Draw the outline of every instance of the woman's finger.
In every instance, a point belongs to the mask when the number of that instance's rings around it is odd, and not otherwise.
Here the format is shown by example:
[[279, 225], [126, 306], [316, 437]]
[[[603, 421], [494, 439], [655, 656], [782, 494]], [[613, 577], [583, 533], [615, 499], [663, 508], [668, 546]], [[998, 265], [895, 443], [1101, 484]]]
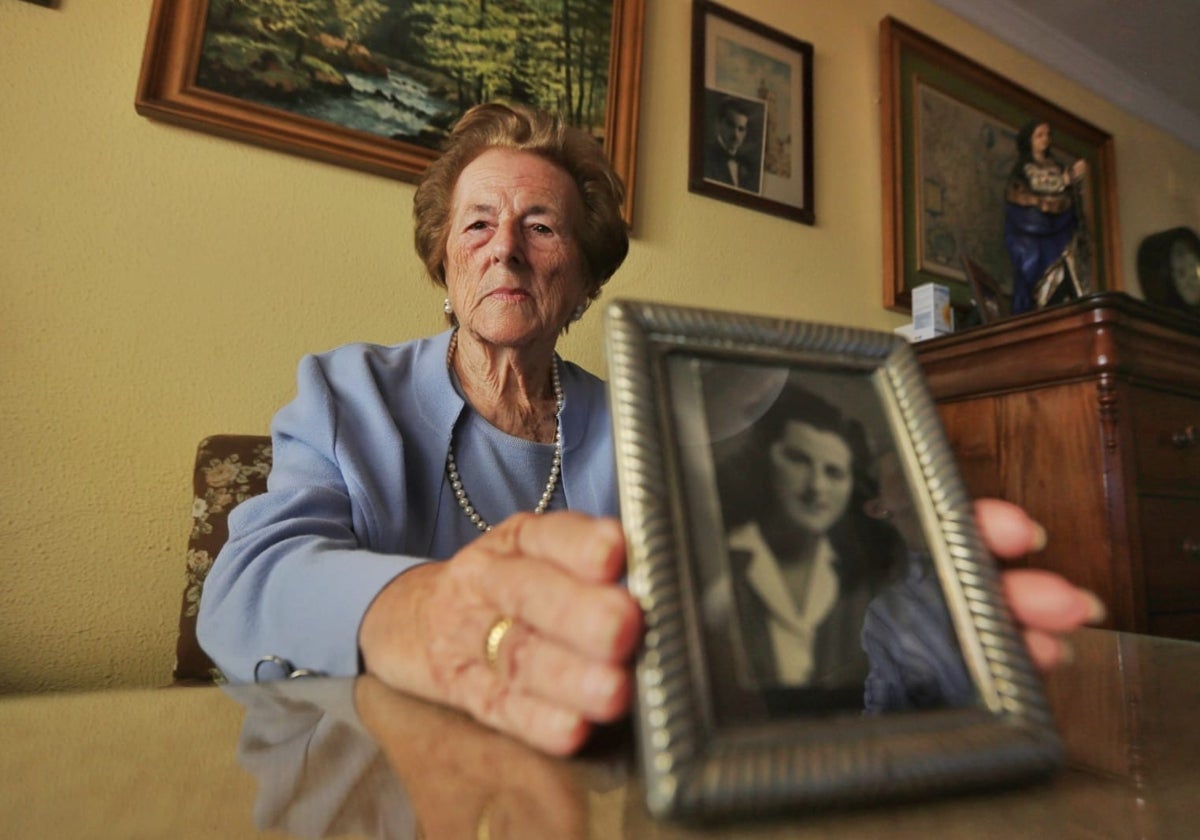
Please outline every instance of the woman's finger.
[[447, 693], [440, 700], [465, 711], [482, 723], [512, 735], [544, 751], [558, 755], [573, 753], [586, 741], [592, 726], [592, 719], [572, 701], [562, 684], [557, 692], [544, 697], [528, 691], [521, 685], [527, 679], [507, 670], [518, 666], [510, 663], [514, 655], [511, 651], [502, 655], [495, 668], [480, 660], [465, 664], [447, 685]]
[[493, 668], [497, 678], [515, 691], [533, 696], [580, 713], [588, 720], [606, 722], [617, 719], [629, 709], [632, 695], [632, 672], [623, 661], [601, 661], [587, 658], [518, 622], [505, 636]]
[[[493, 624], [505, 617], [579, 653], [582, 657], [611, 662], [625, 662], [635, 649], [641, 634], [641, 609], [626, 589], [615, 583], [595, 581], [600, 575], [580, 577], [573, 573], [579, 566], [601, 569], [615, 556], [623, 561], [623, 536], [616, 522], [566, 514], [513, 517], [460, 551], [454, 558], [429, 571], [430, 584], [416, 606], [421, 618], [420, 634], [437, 650], [433, 666], [449, 677], [467, 661], [482, 659], [485, 640]], [[558, 559], [571, 551], [583, 560], [574, 564]]]
[[567, 755], [575, 752], [583, 746], [592, 730], [592, 723], [579, 713], [530, 695], [517, 692], [510, 692], [503, 696], [503, 700], [487, 712], [475, 715], [481, 722], [512, 735], [545, 752], [555, 755]]
[[1001, 557], [1012, 558], [1039, 551], [1046, 546], [1046, 531], [1020, 507], [1011, 503], [995, 499], [980, 499], [975, 502], [976, 521], [982, 537], [990, 550]]
[[1016, 620], [1029, 629], [1053, 633], [1070, 633], [1085, 624], [1093, 624], [1104, 620], [1106, 611], [1101, 601], [1091, 592], [1074, 586], [1057, 574], [1039, 569], [1016, 569], [1005, 572], [1001, 579], [1006, 600]]
[[540, 634], [586, 658], [607, 662], [626, 662], [640, 642], [642, 627], [641, 611], [633, 597], [624, 589], [616, 585], [582, 584], [535, 561], [510, 561], [505, 567], [520, 566], [522, 571], [496, 581], [492, 595], [498, 614], [510, 616]]
[[1068, 642], [1058, 636], [1041, 631], [1026, 629], [1022, 634], [1031, 659], [1036, 667], [1042, 671], [1048, 671], [1070, 659], [1070, 648]]
[[510, 517], [486, 535], [489, 547], [507, 554], [541, 559], [554, 564], [577, 578], [598, 583], [617, 582], [625, 572], [625, 539], [619, 520], [594, 517], [574, 512], [564, 511], [542, 515], [523, 513]]
[[[609, 573], [624, 567], [624, 536], [615, 520], [602, 520], [575, 514], [559, 514], [539, 517], [523, 516], [510, 520], [488, 535], [486, 546], [491, 562], [478, 564], [478, 584], [497, 614], [491, 620], [507, 615], [538, 633], [588, 657], [609, 662], [625, 662], [641, 640], [641, 610], [627, 590], [609, 579]], [[581, 568], [587, 571], [581, 576], [576, 574]]]

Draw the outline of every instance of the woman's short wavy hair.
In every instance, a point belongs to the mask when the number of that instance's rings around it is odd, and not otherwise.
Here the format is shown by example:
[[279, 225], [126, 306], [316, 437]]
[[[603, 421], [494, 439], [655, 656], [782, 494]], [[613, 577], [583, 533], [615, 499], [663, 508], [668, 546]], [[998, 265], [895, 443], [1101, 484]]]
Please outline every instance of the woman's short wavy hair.
[[460, 174], [472, 161], [489, 149], [501, 148], [534, 153], [567, 171], [579, 190], [585, 215], [580, 230], [576, 231], [588, 273], [585, 279], [589, 299], [594, 299], [628, 253], [628, 233], [621, 211], [626, 189], [596, 140], [582, 130], [565, 124], [559, 116], [517, 104], [485, 103], [469, 109], [454, 127], [439, 157], [429, 166], [416, 191], [413, 206], [415, 247], [432, 281], [445, 288], [446, 282], [444, 266], [453, 193]]
[[874, 472], [874, 460], [872, 446], [865, 428], [859, 420], [849, 416], [831, 402], [808, 389], [794, 379], [789, 378], [779, 396], [753, 428], [759, 451], [768, 452], [771, 446], [783, 438], [787, 425], [791, 423], [804, 423], [819, 431], [830, 433], [841, 439], [851, 454], [854, 501], [860, 504], [879, 495], [878, 481]]

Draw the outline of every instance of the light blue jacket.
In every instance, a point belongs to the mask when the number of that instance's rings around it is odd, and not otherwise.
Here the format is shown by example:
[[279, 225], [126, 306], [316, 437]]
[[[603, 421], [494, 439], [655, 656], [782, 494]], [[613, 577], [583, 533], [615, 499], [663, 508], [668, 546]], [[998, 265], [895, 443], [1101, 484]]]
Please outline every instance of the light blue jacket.
[[[359, 672], [357, 634], [365, 611], [382, 588], [398, 575], [418, 564], [446, 558], [460, 545], [464, 518], [443, 475], [452, 430], [465, 406], [446, 369], [450, 331], [391, 347], [355, 343], [301, 360], [296, 399], [279, 411], [272, 422], [273, 462], [267, 493], [245, 501], [229, 515], [230, 537], [206, 580], [198, 618], [199, 642], [231, 682], [254, 680], [256, 664], [265, 656], [278, 657], [298, 669], [310, 669], [337, 677]], [[562, 487], [568, 508], [595, 515], [618, 515], [616, 476], [604, 382], [571, 363], [561, 363], [564, 394]], [[267, 668], [259, 677], [284, 675]]]

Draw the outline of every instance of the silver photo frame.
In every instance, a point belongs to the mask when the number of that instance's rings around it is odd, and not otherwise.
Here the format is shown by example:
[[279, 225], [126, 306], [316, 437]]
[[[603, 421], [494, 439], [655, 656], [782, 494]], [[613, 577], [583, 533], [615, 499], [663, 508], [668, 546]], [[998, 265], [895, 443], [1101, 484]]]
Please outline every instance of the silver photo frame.
[[644, 302], [615, 301], [606, 308], [605, 337], [621, 510], [628, 543], [628, 585], [644, 609], [646, 634], [636, 663], [638, 747], [648, 809], [658, 818], [707, 819], [899, 800], [1035, 780], [1060, 768], [1064, 754], [1033, 665], [1003, 601], [997, 568], [976, 530], [972, 508], [914, 354], [904, 341], [888, 333]]

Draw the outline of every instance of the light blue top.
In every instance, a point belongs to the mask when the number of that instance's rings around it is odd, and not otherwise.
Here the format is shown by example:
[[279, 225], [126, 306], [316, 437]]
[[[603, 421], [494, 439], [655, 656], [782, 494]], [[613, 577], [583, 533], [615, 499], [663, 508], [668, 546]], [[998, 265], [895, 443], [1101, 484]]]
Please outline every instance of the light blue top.
[[[390, 347], [356, 343], [301, 360], [296, 398], [272, 420], [273, 462], [266, 493], [241, 503], [229, 516], [230, 537], [206, 580], [198, 618], [199, 642], [231, 682], [251, 681], [260, 658], [275, 656], [296, 667], [339, 677], [359, 673], [357, 630], [369, 605], [386, 583], [415, 565], [449, 557], [480, 534], [459, 507], [444, 472], [453, 429], [456, 460], [472, 504], [494, 525], [515, 512], [534, 509], [546, 483], [553, 447], [510, 437], [490, 426], [464, 402], [446, 368], [449, 332]], [[559, 361], [564, 394], [562, 477], [550, 510], [567, 508], [595, 515], [617, 516], [617, 485], [604, 382], [575, 365]]]

